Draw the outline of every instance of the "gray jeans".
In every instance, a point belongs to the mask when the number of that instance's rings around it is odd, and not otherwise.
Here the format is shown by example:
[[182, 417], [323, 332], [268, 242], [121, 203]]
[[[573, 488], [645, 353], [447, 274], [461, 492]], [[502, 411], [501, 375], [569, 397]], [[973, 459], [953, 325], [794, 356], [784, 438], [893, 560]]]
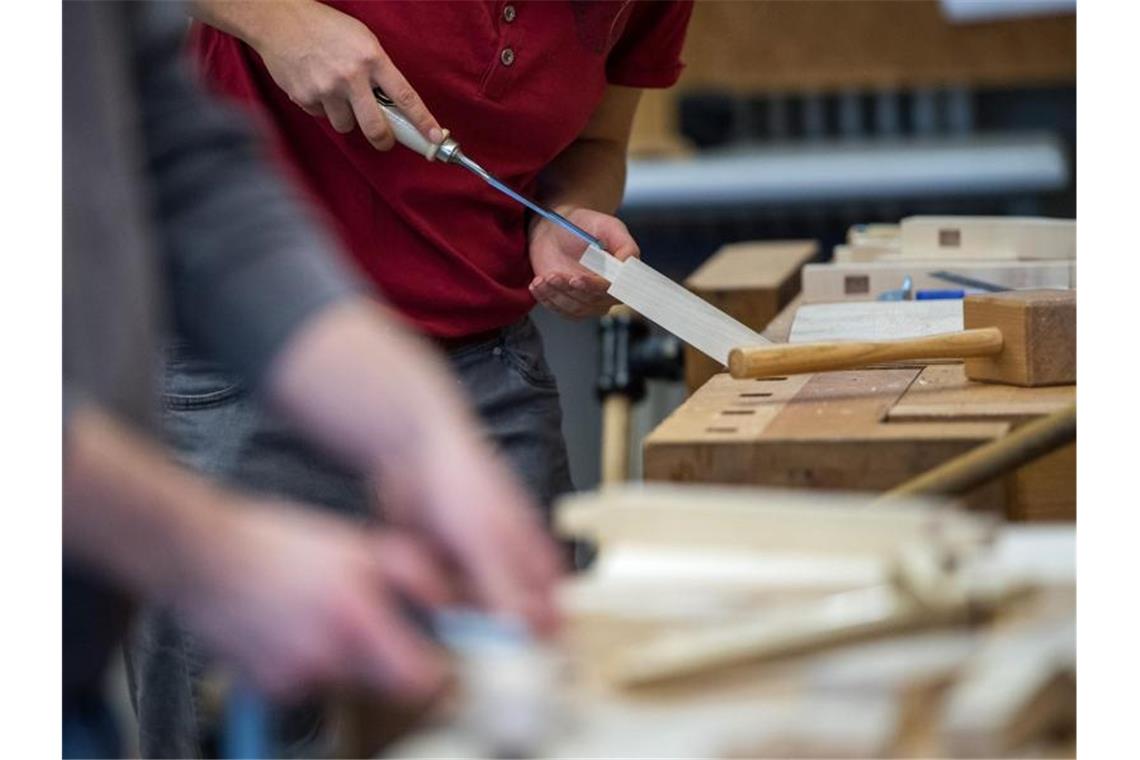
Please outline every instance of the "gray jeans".
[[[300, 500], [363, 521], [372, 516], [372, 488], [360, 474], [350, 471], [308, 443], [290, 425], [258, 402], [256, 397], [211, 366], [175, 350], [167, 364], [164, 427], [168, 442], [185, 464], [217, 480], [238, 488]], [[497, 338], [457, 349], [448, 355], [452, 369], [479, 413], [490, 439], [499, 447], [540, 504], [547, 507], [556, 496], [572, 489], [561, 425], [561, 412], [556, 382], [544, 358], [541, 337], [529, 317], [503, 330]], [[209, 659], [169, 611], [144, 610], [128, 645], [128, 673], [140, 731], [140, 750], [143, 757], [197, 757], [213, 755], [218, 728], [212, 706], [203, 703], [199, 687]], [[284, 755], [319, 752], [319, 712], [310, 705], [276, 712], [275, 750]]]

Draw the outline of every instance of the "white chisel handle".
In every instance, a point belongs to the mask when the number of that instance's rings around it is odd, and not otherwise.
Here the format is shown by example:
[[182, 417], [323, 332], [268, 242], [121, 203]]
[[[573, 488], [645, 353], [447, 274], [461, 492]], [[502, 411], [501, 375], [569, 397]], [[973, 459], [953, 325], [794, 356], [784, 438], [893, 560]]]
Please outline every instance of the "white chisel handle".
[[[380, 88], [374, 88], [373, 92], [378, 104], [388, 121], [391, 127], [396, 140], [402, 145], [423, 156], [430, 161], [435, 159], [442, 143], [433, 143], [423, 136], [417, 128], [383, 92]], [[443, 139], [447, 140], [447, 131], [445, 130]]]

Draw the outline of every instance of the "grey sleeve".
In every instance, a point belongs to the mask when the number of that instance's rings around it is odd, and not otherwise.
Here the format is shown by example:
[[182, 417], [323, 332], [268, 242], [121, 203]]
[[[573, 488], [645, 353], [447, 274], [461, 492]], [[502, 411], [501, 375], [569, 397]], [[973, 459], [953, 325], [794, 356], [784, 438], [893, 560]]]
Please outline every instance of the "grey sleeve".
[[266, 164], [251, 128], [238, 114], [207, 95], [193, 82], [180, 48], [188, 22], [179, 5], [168, 3], [137, 3], [133, 7], [134, 70], [140, 94], [141, 118], [159, 241], [169, 268], [170, 298], [179, 332], [202, 350], [255, 383], [298, 327], [330, 304], [366, 290], [297, 192]]

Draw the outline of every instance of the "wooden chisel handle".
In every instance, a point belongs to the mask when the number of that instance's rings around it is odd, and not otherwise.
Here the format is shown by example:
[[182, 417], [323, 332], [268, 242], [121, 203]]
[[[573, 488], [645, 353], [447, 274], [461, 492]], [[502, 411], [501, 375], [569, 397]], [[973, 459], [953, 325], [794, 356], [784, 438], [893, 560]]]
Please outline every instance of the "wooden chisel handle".
[[893, 361], [944, 358], [963, 358], [995, 355], [1001, 352], [1004, 338], [998, 328], [988, 327], [909, 339], [885, 341], [856, 341], [783, 344], [735, 348], [729, 354], [729, 367], [732, 377], [742, 379], [824, 371], [852, 369], [874, 364]]

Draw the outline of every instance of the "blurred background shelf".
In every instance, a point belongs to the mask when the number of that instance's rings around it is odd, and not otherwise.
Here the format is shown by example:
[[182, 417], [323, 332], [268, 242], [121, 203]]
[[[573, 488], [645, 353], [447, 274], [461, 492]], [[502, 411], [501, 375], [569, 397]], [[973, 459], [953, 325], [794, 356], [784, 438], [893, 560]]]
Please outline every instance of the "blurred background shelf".
[[927, 138], [816, 144], [784, 143], [713, 152], [675, 159], [631, 160], [622, 212], [630, 216], [653, 212], [685, 213], [748, 208], [849, 202], [857, 199], [903, 201], [915, 198], [985, 196], [1013, 193], [1050, 193], [1066, 189], [1071, 177], [1065, 147], [1057, 134], [1034, 134]]

